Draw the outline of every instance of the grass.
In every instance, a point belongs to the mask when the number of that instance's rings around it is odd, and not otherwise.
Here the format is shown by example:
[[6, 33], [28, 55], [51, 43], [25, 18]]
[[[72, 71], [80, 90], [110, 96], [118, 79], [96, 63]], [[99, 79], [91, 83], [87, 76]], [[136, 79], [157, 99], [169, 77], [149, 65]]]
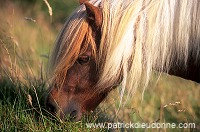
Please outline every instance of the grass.
[[[118, 110], [119, 102], [119, 98], [117, 90], [112, 91], [109, 96], [92, 115], [86, 117], [79, 122], [60, 121], [59, 119], [53, 117], [45, 109], [45, 97], [47, 93], [48, 83], [46, 82], [47, 78], [45, 68], [47, 65], [50, 50], [61, 27], [63, 21], [63, 14], [56, 10], [60, 7], [64, 7], [62, 1], [59, 2], [49, 1], [50, 5], [52, 5], [53, 13], [52, 21], [48, 14], [48, 10], [45, 4], [41, 4], [41, 1], [36, 1], [27, 6], [27, 1], [22, 0], [17, 2], [13, 2], [11, 1], [3, 6], [1, 4], [0, 13], [1, 22], [0, 29], [0, 131], [109, 131], [106, 129], [87, 128], [86, 123], [89, 122], [91, 123], [98, 122], [104, 123], [109, 122], [121, 122], [125, 123], [129, 122], [136, 123], [151, 123], [155, 122], [164, 123], [185, 123], [190, 122], [195, 123], [198, 128], [194, 129], [185, 128], [183, 129], [131, 129], [114, 129], [121, 131], [165, 131], [200, 131], [200, 103], [199, 99], [200, 91], [200, 85], [190, 81], [167, 75], [162, 75], [158, 83], [154, 76], [147, 89], [146, 89], [142, 101], [142, 91], [140, 88], [133, 98], [128, 99], [126, 104]], [[72, 5], [68, 9], [65, 18], [76, 4], [74, 1], [65, 1], [66, 6]], [[20, 2], [25, 3], [22, 8]], [[31, 4], [34, 4], [33, 8], [29, 8]], [[25, 19], [25, 17], [29, 18], [31, 19]]]
[[[165, 131], [199, 131], [200, 119], [199, 113], [200, 105], [199, 99], [200, 89], [199, 84], [194, 83], [194, 82], [175, 77], [167, 75], [163, 75], [157, 83], [155, 81], [157, 80], [152, 80], [149, 85], [144, 94], [143, 101], [142, 98], [142, 91], [138, 90], [132, 99], [129, 99], [127, 103], [118, 113], [118, 118], [124, 122], [136, 122], [151, 123], [155, 122], [162, 123], [176, 123], [178, 126], [178, 123], [195, 123], [197, 129], [189, 129], [191, 128], [185, 129], [160, 129], [156, 131]], [[114, 115], [115, 111], [118, 107], [118, 102], [116, 98], [116, 91], [113, 91], [110, 96], [110, 97], [102, 107], [106, 108], [106, 106], [110, 106], [110, 108], [105, 111], [110, 115]], [[134, 129], [134, 131], [144, 131], [144, 129]], [[155, 131], [155, 129], [147, 129], [150, 131]]]

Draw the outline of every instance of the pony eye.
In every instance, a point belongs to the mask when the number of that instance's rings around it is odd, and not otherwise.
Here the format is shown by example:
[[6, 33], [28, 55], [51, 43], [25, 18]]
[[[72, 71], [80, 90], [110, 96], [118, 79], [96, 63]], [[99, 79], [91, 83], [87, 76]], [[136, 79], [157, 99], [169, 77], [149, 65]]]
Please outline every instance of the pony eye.
[[88, 63], [90, 61], [90, 57], [88, 56], [80, 56], [79, 58], [78, 56], [77, 62], [82, 65], [83, 64]]

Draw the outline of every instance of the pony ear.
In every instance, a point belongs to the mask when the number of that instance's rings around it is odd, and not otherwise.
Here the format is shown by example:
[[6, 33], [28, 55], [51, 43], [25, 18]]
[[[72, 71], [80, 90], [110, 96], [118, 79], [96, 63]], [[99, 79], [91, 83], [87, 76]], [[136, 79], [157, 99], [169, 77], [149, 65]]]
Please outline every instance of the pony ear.
[[102, 14], [101, 10], [97, 7], [91, 4], [86, 0], [80, 0], [79, 3], [82, 4], [84, 3], [86, 8], [87, 16], [90, 23], [93, 24], [94, 23], [97, 28], [100, 28], [102, 24]]
[[79, 3], [80, 5], [86, 2], [87, 1], [89, 0], [79, 0]]

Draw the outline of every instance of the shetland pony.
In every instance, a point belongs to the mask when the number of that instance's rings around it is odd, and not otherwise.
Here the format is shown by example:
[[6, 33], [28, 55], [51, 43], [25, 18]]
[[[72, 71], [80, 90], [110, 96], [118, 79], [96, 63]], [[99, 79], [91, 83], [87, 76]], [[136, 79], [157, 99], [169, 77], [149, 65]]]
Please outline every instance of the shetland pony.
[[149, 81], [152, 71], [164, 72], [198, 82], [200, 82], [200, 15], [200, 0], [94, 0], [88, 1], [81, 0], [80, 5], [68, 19], [59, 35], [51, 57], [51, 85], [46, 104], [48, 110], [63, 119], [67, 114], [73, 120], [80, 120], [84, 113], [94, 110], [107, 95], [110, 91], [119, 86], [121, 91], [122, 98], [126, 88], [129, 93], [134, 93], [138, 86], [145, 88]]

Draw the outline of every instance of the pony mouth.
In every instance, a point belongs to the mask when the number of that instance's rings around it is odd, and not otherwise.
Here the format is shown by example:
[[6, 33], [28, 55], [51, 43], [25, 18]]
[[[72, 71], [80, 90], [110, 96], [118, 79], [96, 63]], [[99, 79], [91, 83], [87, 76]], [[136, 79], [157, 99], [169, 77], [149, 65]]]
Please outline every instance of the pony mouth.
[[85, 114], [83, 112], [77, 111], [73, 110], [75, 111], [71, 111], [69, 114], [69, 112], [65, 112], [59, 111], [54, 114], [57, 119], [62, 122], [68, 121], [67, 122], [69, 121], [70, 122], [76, 122], [80, 121]]
[[47, 110], [50, 115], [51, 118], [55, 120], [63, 122], [64, 121], [76, 122], [81, 120], [83, 115], [85, 115], [83, 112], [74, 110], [70, 112], [64, 112], [63, 110], [59, 110], [57, 111], [50, 107], [49, 106], [48, 110]]
[[64, 112], [59, 112], [55, 115], [57, 115], [57, 118], [59, 118], [59, 120], [63, 122], [64, 121], [74, 122], [85, 121], [93, 120], [93, 118], [95, 115], [96, 113], [97, 115], [96, 111], [92, 111], [92, 110], [90, 111], [73, 111], [69, 114], [68, 112], [62, 113]]
[[68, 114], [65, 115], [61, 117], [60, 115], [59, 119], [66, 122], [76, 122], [81, 121], [82, 117], [82, 113], [77, 116], [71, 116]]

